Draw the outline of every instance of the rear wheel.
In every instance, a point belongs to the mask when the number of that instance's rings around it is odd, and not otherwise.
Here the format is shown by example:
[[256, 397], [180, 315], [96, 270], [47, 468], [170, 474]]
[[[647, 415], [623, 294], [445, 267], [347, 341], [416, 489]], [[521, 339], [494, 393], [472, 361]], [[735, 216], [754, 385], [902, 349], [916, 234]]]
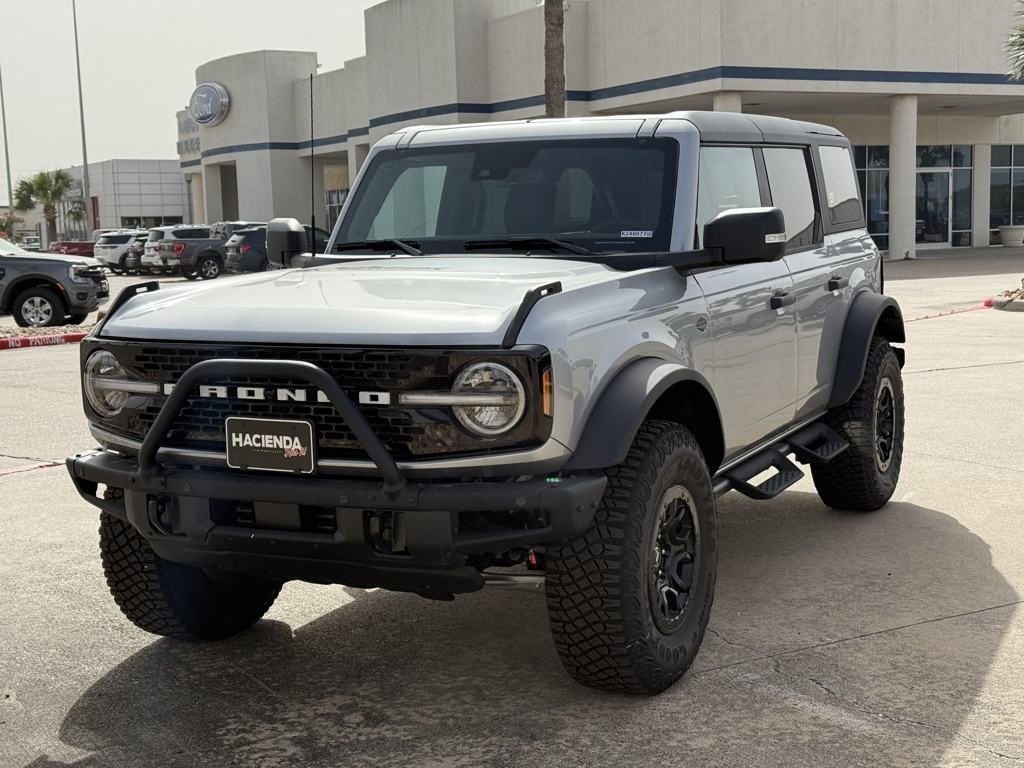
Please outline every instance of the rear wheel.
[[874, 511], [885, 505], [894, 493], [901, 469], [904, 433], [904, 401], [900, 364], [887, 340], [876, 336], [872, 341], [862, 382], [848, 403], [830, 411], [823, 420], [849, 442], [849, 448], [829, 463], [812, 465], [812, 475], [817, 492], [824, 503], [835, 509], [863, 511]]
[[[100, 545], [104, 573], [111, 592], [119, 608], [136, 626], [150, 633], [182, 639], [201, 640], [223, 639], [250, 627], [266, 613], [280, 592], [281, 583], [241, 577], [223, 581], [211, 578], [201, 569], [161, 559], [131, 523], [101, 512]], [[117, 490], [107, 492], [106, 497], [111, 498], [122, 493]]]
[[27, 289], [17, 296], [12, 306], [12, 313], [17, 324], [22, 327], [50, 327], [59, 325], [63, 322], [65, 311], [63, 303], [59, 296], [52, 289], [41, 286]]
[[205, 280], [210, 280], [215, 279], [220, 276], [222, 269], [222, 263], [220, 257], [214, 254], [207, 254], [200, 257], [196, 267], [199, 277]]
[[717, 568], [717, 514], [710, 476], [703, 456], [690, 430], [671, 422], [649, 421], [641, 428], [623, 464], [608, 471], [608, 486], [591, 528], [583, 535], [547, 548], [545, 562], [548, 611], [555, 644], [566, 670], [578, 682], [597, 688], [643, 694], [660, 693], [681, 677], [694, 660], [706, 630], [713, 599]]

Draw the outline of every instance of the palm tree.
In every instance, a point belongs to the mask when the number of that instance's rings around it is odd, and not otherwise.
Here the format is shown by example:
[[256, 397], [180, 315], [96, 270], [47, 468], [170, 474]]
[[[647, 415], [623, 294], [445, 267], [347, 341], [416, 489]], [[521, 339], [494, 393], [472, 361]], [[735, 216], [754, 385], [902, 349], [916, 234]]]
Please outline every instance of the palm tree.
[[1010, 65], [1009, 77], [1013, 80], [1024, 80], [1024, 2], [1018, 2], [1018, 7], [1016, 11], [1017, 22], [1006, 43], [1006, 51]]
[[544, 58], [545, 68], [544, 75], [545, 117], [564, 117], [566, 113], [566, 90], [564, 32], [564, 0], [545, 0], [544, 5], [545, 38], [544, 43]]
[[47, 229], [47, 242], [53, 242], [57, 236], [57, 206], [67, 195], [73, 182], [72, 178], [66, 170], [57, 170], [52, 172], [42, 171], [31, 177], [19, 180], [15, 193], [15, 211], [29, 211], [37, 205], [42, 206]]

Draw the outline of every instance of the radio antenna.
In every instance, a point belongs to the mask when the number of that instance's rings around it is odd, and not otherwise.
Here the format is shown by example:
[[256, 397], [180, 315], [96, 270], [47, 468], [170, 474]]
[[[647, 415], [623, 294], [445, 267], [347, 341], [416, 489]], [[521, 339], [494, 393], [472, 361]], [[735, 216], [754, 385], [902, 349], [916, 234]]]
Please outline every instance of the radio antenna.
[[314, 96], [313, 92], [314, 82], [314, 76], [311, 72], [310, 77], [310, 173], [311, 216], [310, 218], [311, 232], [310, 239], [311, 247], [311, 251], [315, 256], [316, 248], [315, 197], [315, 181], [314, 152]]

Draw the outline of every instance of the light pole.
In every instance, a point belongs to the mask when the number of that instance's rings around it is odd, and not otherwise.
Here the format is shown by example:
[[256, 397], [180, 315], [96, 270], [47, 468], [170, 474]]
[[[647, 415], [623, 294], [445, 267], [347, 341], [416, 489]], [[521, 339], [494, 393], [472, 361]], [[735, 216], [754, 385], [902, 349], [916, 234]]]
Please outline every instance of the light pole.
[[76, 2], [72, 0], [73, 23], [74, 29], [76, 64], [79, 104], [83, 163], [83, 196], [88, 231], [94, 228], [89, 187], [89, 172], [88, 165], [83, 100], [77, 23]]
[[6, 174], [6, 180], [8, 199], [8, 215], [13, 211], [14, 204], [11, 171], [8, 142], [6, 120], [6, 111], [4, 98], [2, 74], [2, 67], [0, 67], [0, 118], [2, 118], [2, 124], [4, 147], [4, 154]]

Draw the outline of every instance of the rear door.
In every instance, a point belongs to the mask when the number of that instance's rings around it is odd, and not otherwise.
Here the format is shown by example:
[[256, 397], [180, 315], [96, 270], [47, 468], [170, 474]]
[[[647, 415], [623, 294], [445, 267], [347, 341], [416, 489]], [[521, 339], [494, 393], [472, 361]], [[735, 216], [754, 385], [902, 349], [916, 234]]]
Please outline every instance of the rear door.
[[[711, 338], [714, 358], [713, 385], [719, 402], [728, 459], [793, 422], [797, 392], [797, 330], [794, 307], [794, 284], [784, 260], [768, 263], [733, 265], [697, 273], [696, 278], [707, 300], [709, 311], [708, 334]], [[704, 146], [701, 151], [698, 191], [697, 226], [700, 234], [705, 223], [724, 210], [768, 205], [770, 197], [760, 148], [733, 146]]]
[[779, 146], [763, 148], [763, 152], [772, 204], [783, 211], [786, 223], [787, 253], [785, 259], [794, 282], [797, 299], [795, 310], [797, 325], [797, 385], [796, 418], [821, 409], [830, 389], [832, 369], [823, 363], [821, 348], [824, 327], [835, 307], [843, 303], [838, 291], [829, 290], [835, 256], [825, 242], [818, 186], [810, 146]]

